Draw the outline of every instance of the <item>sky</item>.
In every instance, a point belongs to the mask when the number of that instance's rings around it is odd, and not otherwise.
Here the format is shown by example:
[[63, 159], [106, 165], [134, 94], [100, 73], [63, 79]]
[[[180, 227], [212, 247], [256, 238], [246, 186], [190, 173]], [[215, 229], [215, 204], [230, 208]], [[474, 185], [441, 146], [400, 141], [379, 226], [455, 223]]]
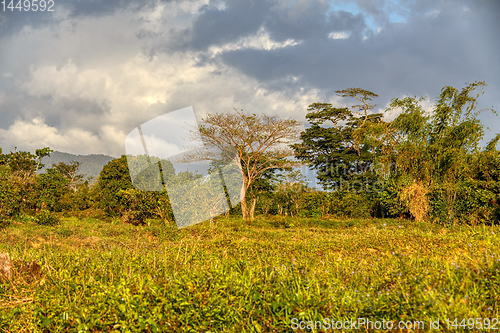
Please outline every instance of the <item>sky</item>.
[[[460, 88], [475, 81], [486, 81], [485, 95], [480, 97], [479, 109], [495, 107], [500, 110], [500, 19], [500, 0], [364, 0], [342, 1], [312, 0], [184, 0], [180, 1], [84, 0], [53, 0], [52, 11], [20, 11], [0, 8], [0, 145], [4, 153], [17, 149], [30, 151], [47, 146], [54, 150], [78, 154], [106, 154], [117, 157], [125, 153], [125, 137], [141, 124], [168, 112], [192, 106], [198, 119], [208, 112], [230, 112], [233, 108], [298, 120], [306, 125], [307, 106], [318, 101], [344, 107], [353, 103], [335, 95], [336, 90], [358, 87], [378, 93], [376, 111], [383, 112], [392, 98], [408, 96], [428, 96], [424, 106], [430, 110], [444, 85]], [[485, 140], [491, 139], [500, 129], [500, 119], [489, 112], [479, 116], [485, 125]]]

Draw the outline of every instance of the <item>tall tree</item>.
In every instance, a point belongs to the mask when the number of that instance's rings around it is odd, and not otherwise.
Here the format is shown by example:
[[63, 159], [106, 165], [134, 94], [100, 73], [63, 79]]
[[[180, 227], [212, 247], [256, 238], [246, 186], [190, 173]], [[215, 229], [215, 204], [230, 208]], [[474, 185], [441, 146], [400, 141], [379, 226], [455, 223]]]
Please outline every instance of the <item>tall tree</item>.
[[371, 167], [376, 147], [371, 142], [366, 140], [365, 135], [371, 124], [380, 122], [383, 114], [371, 112], [376, 105], [371, 104], [372, 99], [379, 96], [370, 91], [359, 88], [351, 88], [337, 91], [337, 96], [356, 99], [361, 103], [348, 107], [334, 107], [329, 103], [315, 103], [310, 105], [306, 117], [312, 126], [301, 133], [301, 142], [291, 146], [295, 153], [297, 158], [310, 164], [311, 168], [318, 170], [318, 179], [325, 188], [344, 190], [344, 182], [364, 180], [364, 184], [368, 186], [368, 182], [374, 181], [374, 177], [367, 174]]
[[0, 164], [1, 168], [0, 177], [0, 181], [2, 187], [0, 195], [0, 206], [4, 206], [6, 209], [0, 208], [0, 212], [5, 211], [9, 211], [8, 215], [14, 216], [22, 212], [27, 213], [36, 209], [36, 205], [39, 195], [37, 188], [37, 178], [36, 171], [43, 167], [41, 160], [44, 156], [48, 156], [52, 151], [48, 147], [39, 149], [33, 154], [27, 151], [15, 151], [8, 154], [4, 154], [0, 156]]
[[84, 176], [82, 175], [78, 175], [78, 170], [82, 162], [73, 161], [69, 163], [60, 162], [51, 166], [68, 181], [68, 185], [73, 192], [76, 192], [81, 185], [83, 184], [83, 180]]
[[300, 123], [292, 119], [280, 119], [274, 116], [247, 114], [242, 110], [234, 109], [235, 113], [217, 113], [207, 115], [202, 121], [199, 127], [199, 132], [204, 143], [210, 148], [216, 148], [220, 156], [209, 156], [214, 160], [224, 160], [236, 158], [241, 166], [241, 172], [243, 183], [240, 193], [241, 205], [243, 218], [247, 221], [251, 220], [250, 208], [247, 202], [247, 192], [252, 184], [259, 180], [265, 172], [269, 170], [289, 167], [295, 164], [290, 158], [294, 156], [293, 151], [284, 146], [298, 138]]
[[126, 155], [122, 155], [121, 157], [113, 160], [104, 166], [100, 173], [95, 189], [100, 208], [108, 214], [114, 216], [119, 215], [122, 209], [122, 203], [123, 201], [120, 194], [120, 190], [125, 190], [133, 188], [128, 167]]
[[[423, 99], [418, 99], [413, 97], [397, 98], [393, 99], [388, 110], [400, 109], [400, 114], [394, 120], [383, 124], [384, 128], [378, 131], [379, 135], [375, 135], [373, 131], [366, 134], [375, 141], [379, 140], [379, 146], [382, 153], [378, 155], [379, 159], [396, 162], [400, 175], [407, 175], [430, 186], [435, 183], [447, 183], [451, 185], [462, 179], [470, 176], [470, 158], [472, 153], [479, 153], [479, 146], [484, 134], [483, 126], [477, 116], [481, 110], [477, 111], [477, 100], [481, 93], [473, 94], [474, 90], [483, 88], [487, 85], [483, 82], [474, 82], [461, 90], [448, 86], [443, 88], [431, 115], [427, 115], [420, 104]], [[492, 148], [497, 137], [487, 146]]]
[[[473, 82], [460, 90], [450, 86], [444, 86], [430, 115], [425, 113], [420, 103], [421, 99], [414, 97], [396, 98], [392, 100], [389, 110], [397, 109], [402, 111], [394, 120], [380, 125], [377, 131], [372, 131], [366, 134], [371, 139], [379, 142], [380, 152], [376, 158], [385, 163], [394, 162], [397, 166], [397, 173], [391, 174], [389, 180], [398, 198], [402, 192], [407, 194], [408, 190], [420, 188], [420, 194], [430, 193], [421, 198], [421, 202], [428, 200], [434, 210], [433, 215], [440, 215], [439, 219], [450, 221], [472, 214], [472, 207], [483, 206], [497, 194], [484, 188], [499, 188], [490, 181], [487, 185], [483, 172], [497, 163], [496, 144], [500, 138], [498, 134], [482, 152], [479, 146], [484, 134], [483, 126], [477, 116], [482, 110], [477, 110], [477, 100], [486, 84], [482, 82]], [[405, 201], [410, 211], [412, 202], [416, 202], [415, 195], [410, 194]], [[487, 171], [489, 176], [496, 173]]]

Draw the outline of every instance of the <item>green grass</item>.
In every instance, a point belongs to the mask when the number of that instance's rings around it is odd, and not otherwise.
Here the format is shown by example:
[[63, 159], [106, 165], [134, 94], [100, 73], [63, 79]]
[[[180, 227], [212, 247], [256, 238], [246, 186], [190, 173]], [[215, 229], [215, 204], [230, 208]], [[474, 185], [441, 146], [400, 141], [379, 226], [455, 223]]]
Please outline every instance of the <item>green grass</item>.
[[71, 218], [65, 219], [57, 226], [40, 226], [28, 221], [11, 225], [0, 232], [0, 252], [10, 253], [17, 270], [23, 262], [37, 261], [42, 267], [42, 277], [34, 280], [17, 272], [11, 281], [0, 285], [0, 332], [116, 331], [175, 332], [291, 332], [291, 318], [314, 321], [326, 318], [344, 321], [359, 318], [400, 321], [423, 320], [427, 331], [429, 320], [441, 319], [441, 329], [446, 318], [498, 318], [500, 298], [500, 229], [496, 227], [460, 227], [444, 228], [437, 225], [396, 220], [339, 220], [264, 218], [257, 220], [250, 226], [240, 220], [220, 218], [213, 227], [207, 222], [180, 230], [153, 220], [148, 226], [136, 227], [116, 222]]

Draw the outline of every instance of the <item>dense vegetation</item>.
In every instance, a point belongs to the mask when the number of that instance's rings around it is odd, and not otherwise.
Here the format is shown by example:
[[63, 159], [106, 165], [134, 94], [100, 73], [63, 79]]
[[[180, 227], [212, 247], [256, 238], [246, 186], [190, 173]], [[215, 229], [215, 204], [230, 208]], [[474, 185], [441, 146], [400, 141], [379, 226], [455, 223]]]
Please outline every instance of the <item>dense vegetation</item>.
[[[29, 331], [162, 331], [223, 332], [246, 331], [265, 332], [291, 331], [292, 318], [308, 321], [330, 319], [414, 320], [427, 322], [440, 318], [442, 326], [447, 318], [498, 318], [500, 251], [499, 225], [500, 217], [500, 151], [496, 148], [500, 134], [483, 147], [479, 146], [484, 133], [475, 104], [485, 83], [477, 82], [460, 89], [444, 87], [430, 114], [421, 107], [422, 98], [394, 98], [387, 112], [399, 109], [399, 115], [390, 121], [372, 112], [377, 94], [358, 88], [337, 91], [341, 97], [357, 99], [361, 104], [339, 109], [327, 103], [312, 103], [307, 118], [311, 125], [288, 150], [253, 149], [271, 143], [279, 147], [296, 126], [296, 121], [236, 113], [231, 116], [213, 115], [204, 123], [203, 132], [224, 150], [226, 142], [238, 142], [236, 148], [244, 171], [245, 201], [214, 221], [178, 230], [167, 193], [141, 191], [133, 186], [125, 155], [104, 165], [96, 183], [78, 173], [79, 161], [55, 163], [40, 173], [42, 158], [51, 154], [49, 147], [30, 152], [16, 151], [0, 155], [0, 253], [9, 253], [13, 260], [13, 278], [0, 281], [0, 332]], [[325, 190], [311, 189], [287, 157], [291, 151], [301, 161], [318, 172], [318, 180]], [[194, 180], [200, 176], [185, 171], [177, 174], [172, 164], [162, 163], [169, 181]], [[272, 124], [282, 124], [282, 134], [273, 130]]]
[[[283, 138], [293, 138], [297, 124], [295, 120], [279, 120], [274, 117], [262, 117], [238, 111], [234, 114], [209, 116], [200, 128], [205, 139], [222, 149], [232, 141], [243, 166], [245, 204], [233, 208], [230, 213], [250, 221], [257, 215], [275, 215], [305, 217], [399, 217], [437, 222], [441, 224], [496, 224], [500, 218], [500, 153], [496, 146], [500, 138], [500, 133], [483, 148], [479, 146], [484, 134], [483, 126], [477, 117], [476, 104], [485, 83], [475, 82], [460, 90], [450, 87], [444, 87], [431, 113], [425, 112], [420, 104], [422, 99], [413, 98], [393, 99], [387, 112], [399, 110], [399, 115], [393, 121], [386, 121], [382, 114], [373, 114], [371, 101], [378, 96], [371, 92], [357, 88], [338, 91], [339, 96], [358, 99], [361, 104], [350, 107], [336, 108], [327, 103], [315, 103], [310, 106], [307, 116], [311, 126], [301, 133], [300, 142], [290, 145], [296, 157], [318, 172], [318, 182], [329, 191], [314, 190], [307, 187], [305, 181], [285, 158], [290, 151], [268, 149], [283, 142]], [[78, 173], [80, 162], [59, 163], [47, 168], [41, 175], [35, 172], [44, 166], [40, 160], [52, 152], [48, 147], [34, 152], [16, 151], [0, 155], [0, 217], [4, 225], [22, 215], [35, 216], [44, 211], [63, 214], [67, 216], [108, 217], [123, 216], [126, 221], [141, 224], [148, 218], [159, 218], [169, 224], [175, 220], [166, 193], [138, 191], [132, 184], [125, 156], [111, 161], [103, 168], [96, 182], [91, 184]], [[197, 175], [182, 173], [177, 176], [193, 180]], [[175, 176], [175, 171], [170, 164], [171, 172]]]

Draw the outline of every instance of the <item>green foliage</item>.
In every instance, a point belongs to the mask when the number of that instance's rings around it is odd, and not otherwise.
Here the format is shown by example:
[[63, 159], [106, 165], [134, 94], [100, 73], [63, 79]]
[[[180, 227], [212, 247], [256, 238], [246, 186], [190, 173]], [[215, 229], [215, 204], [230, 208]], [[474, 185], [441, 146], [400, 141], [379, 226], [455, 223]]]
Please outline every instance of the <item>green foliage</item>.
[[302, 194], [302, 199], [300, 202], [298, 217], [303, 217], [322, 218], [328, 213], [330, 213], [329, 209], [330, 205], [330, 200], [331, 196], [327, 193], [318, 191], [311, 192]]
[[42, 210], [38, 215], [37, 213], [36, 218], [35, 222], [40, 225], [51, 226], [52, 226], [60, 224], [60, 220], [59, 216], [54, 213], [47, 210]]
[[3, 157], [4, 162], [8, 165], [13, 172], [33, 173], [43, 167], [43, 164], [41, 164], [41, 159], [46, 156], [49, 156], [52, 151], [48, 147], [41, 149], [37, 149], [34, 155], [29, 152], [25, 151], [18, 151], [12, 152], [8, 154]]
[[67, 180], [67, 184], [70, 189], [75, 193], [83, 183], [84, 176], [78, 174], [78, 170], [81, 164], [81, 162], [73, 161], [69, 163], [60, 162], [56, 164], [53, 164], [53, 168], [63, 177]]
[[104, 166], [99, 176], [96, 188], [95, 189], [98, 202], [97, 203], [100, 208], [108, 214], [112, 216], [118, 216], [122, 210], [126, 208], [120, 193], [121, 190], [128, 190], [133, 188], [128, 168], [126, 155], [122, 155], [121, 157], [113, 160]]
[[21, 214], [33, 212], [37, 209], [40, 197], [37, 185], [37, 176], [35, 173], [40, 167], [41, 158], [51, 152], [50, 148], [38, 149], [35, 155], [25, 151], [16, 151], [5, 155], [0, 153], [0, 216], [14, 217]]
[[389, 179], [385, 184], [385, 190], [378, 193], [379, 201], [381, 206], [381, 210], [380, 214], [384, 217], [400, 217], [407, 212], [407, 207], [403, 206], [400, 197], [400, 189], [405, 187], [401, 185], [395, 183], [395, 179]]
[[7, 155], [7, 163], [10, 168], [12, 172], [16, 172], [35, 173], [37, 164], [36, 160], [36, 156], [26, 151], [16, 151], [11, 153]]
[[92, 192], [93, 191], [92, 187], [87, 180], [81, 184], [76, 192], [70, 193], [70, 203], [72, 211], [81, 211], [89, 209], [94, 206], [97, 206], [93, 199], [95, 199]]
[[489, 174], [497, 174], [499, 165], [493, 156], [496, 150], [495, 145], [499, 138], [494, 138], [482, 153], [479, 148], [479, 143], [483, 136], [483, 126], [477, 117], [480, 111], [475, 111], [479, 94], [475, 98], [472, 92], [485, 87], [485, 82], [474, 82], [461, 90], [451, 87], [443, 88], [431, 115], [426, 115], [420, 103], [423, 99], [407, 97], [403, 99], [392, 99], [389, 110], [398, 109], [402, 111], [396, 119], [391, 122], [381, 124], [380, 135], [374, 135], [375, 131], [371, 132], [372, 137], [378, 140], [381, 152], [377, 157], [378, 162], [386, 163], [396, 163], [398, 172], [387, 175], [391, 179], [388, 188], [379, 196], [389, 215], [407, 212], [410, 207], [401, 204], [401, 194], [407, 186], [415, 181], [422, 183], [426, 189], [430, 207], [430, 218], [444, 224], [457, 223], [476, 223], [480, 220], [485, 221], [484, 217], [473, 218], [478, 215], [495, 216], [489, 213], [490, 209], [485, 209], [487, 203], [486, 198], [492, 199], [498, 196], [495, 183], [499, 180], [489, 179], [487, 184], [479, 185], [473, 181]]
[[260, 204], [261, 213], [271, 213], [271, 214], [305, 218], [325, 218], [329, 217], [346, 218], [359, 218], [372, 216], [376, 215], [378, 201], [375, 194], [350, 192], [332, 192], [318, 191], [309, 189], [305, 191], [286, 191], [280, 190], [273, 193], [268, 200], [272, 202], [271, 208], [267, 212], [263, 211], [262, 205], [269, 205], [265, 202]]
[[37, 219], [36, 216], [29, 215], [23, 214], [19, 214], [21, 215], [16, 216], [15, 220], [18, 222], [23, 223], [31, 222], [35, 222], [35, 224]]
[[336, 93], [342, 97], [349, 97], [358, 99], [362, 104], [350, 107], [359, 111], [352, 111], [348, 107], [339, 108], [334, 107], [329, 103], [315, 103], [310, 105], [306, 117], [312, 126], [301, 133], [301, 142], [290, 146], [295, 152], [297, 158], [308, 163], [319, 172], [317, 176], [319, 181], [325, 188], [343, 191], [348, 189], [344, 188], [345, 184], [357, 181], [371, 184], [377, 179], [371, 171], [375, 151], [375, 147], [372, 142], [366, 140], [366, 131], [371, 125], [381, 122], [382, 114], [372, 114], [368, 113], [375, 107], [369, 102], [378, 96], [369, 91], [358, 88], [351, 88], [346, 90], [340, 90]]
[[37, 199], [38, 203], [37, 206], [43, 208], [53, 211], [58, 211], [69, 210], [71, 207], [71, 203], [69, 199], [70, 191], [68, 187], [69, 181], [60, 174], [56, 169], [51, 168], [46, 170], [46, 172], [38, 176], [37, 188], [39, 193]]
[[293, 228], [295, 225], [294, 220], [285, 216], [275, 216], [267, 219], [268, 223], [273, 226], [277, 228]]
[[126, 207], [126, 210], [122, 212], [129, 223], [136, 224], [144, 224], [146, 219], [155, 218], [161, 218], [166, 223], [170, 223], [174, 221], [174, 218], [171, 206], [166, 192], [149, 192], [137, 190], [133, 187], [132, 189], [120, 190], [119, 194], [123, 207]]
[[27, 213], [36, 209], [37, 194], [36, 187], [36, 178], [34, 174], [19, 172], [14, 172], [7, 166], [0, 166], [0, 215], [13, 217], [21, 213]]

